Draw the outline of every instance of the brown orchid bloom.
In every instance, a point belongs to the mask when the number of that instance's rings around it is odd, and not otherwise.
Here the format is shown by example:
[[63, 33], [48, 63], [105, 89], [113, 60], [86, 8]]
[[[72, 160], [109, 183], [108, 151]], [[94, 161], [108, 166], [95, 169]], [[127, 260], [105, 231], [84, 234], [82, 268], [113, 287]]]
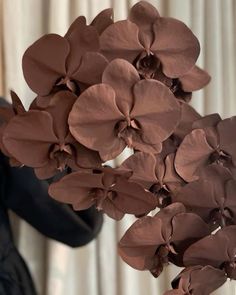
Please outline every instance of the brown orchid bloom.
[[188, 210], [197, 214], [206, 222], [212, 225], [216, 228], [222, 226], [236, 224], [236, 204], [235, 200], [236, 180], [232, 179], [232, 175], [228, 169], [218, 165], [212, 164], [203, 170], [199, 179], [188, 184], [180, 189], [173, 197], [173, 201], [182, 202]]
[[79, 16], [72, 24], [64, 37], [54, 34], [48, 34], [42, 37], [27, 49], [23, 57], [23, 70], [25, 79], [31, 89], [39, 95], [38, 102], [41, 105], [47, 104], [49, 100], [48, 95], [52, 94], [59, 89], [67, 89], [79, 95], [81, 88], [101, 82], [101, 76], [103, 71], [107, 64], [105, 57], [99, 53], [100, 48], [99, 41], [99, 36], [97, 30], [94, 26], [87, 26], [85, 17]]
[[147, 152], [157, 153], [161, 151], [163, 141], [169, 137], [178, 124], [180, 116], [180, 109], [179, 105], [171, 91], [161, 83], [155, 80], [141, 80], [135, 68], [127, 61], [120, 59], [116, 59], [109, 64], [103, 73], [102, 84], [92, 86], [82, 93], [75, 103], [69, 116], [70, 131], [77, 140], [89, 148], [99, 151], [100, 156], [104, 161], [112, 159], [120, 154], [126, 146], [142, 151]]
[[[165, 77], [166, 78], [162, 79], [161, 76], [159, 80], [166, 84], [171, 90], [177, 98], [183, 101], [188, 102], [191, 100], [192, 96], [192, 92], [199, 90], [203, 88], [207, 85], [208, 85], [211, 79], [210, 75], [208, 73], [197, 66], [194, 66], [193, 68], [184, 75], [176, 79], [166, 80], [169, 78]], [[154, 78], [158, 79], [158, 76]]]
[[170, 261], [178, 262], [178, 265], [182, 265], [182, 255], [186, 248], [195, 241], [196, 241], [209, 234], [209, 228], [200, 217], [192, 213], [186, 213], [184, 206], [180, 203], [175, 203], [163, 209], [153, 217], [149, 216], [146, 216], [138, 220], [130, 227], [122, 238], [119, 243], [119, 254], [124, 261], [132, 267], [141, 270], [150, 270], [155, 277], [158, 277], [162, 271], [164, 266]]
[[173, 280], [172, 284], [173, 290], [168, 291], [163, 294], [166, 295], [208, 295], [216, 290], [220, 287], [226, 282], [227, 278], [224, 271], [215, 268], [211, 266], [194, 266], [186, 268]]
[[208, 236], [200, 240], [189, 247], [186, 251], [184, 255], [184, 262], [185, 266], [189, 266], [200, 265], [205, 266], [210, 265], [214, 267], [222, 270], [226, 273], [228, 278], [236, 280], [236, 226], [232, 225], [219, 230], [214, 234]]
[[77, 142], [69, 132], [69, 127], [67, 123], [69, 113], [77, 97], [69, 91], [61, 91], [53, 96], [48, 107], [44, 111], [36, 110], [32, 110], [14, 116], [7, 125], [4, 130], [3, 139], [3, 143], [8, 152], [20, 162], [24, 165], [35, 168], [36, 175], [40, 178], [50, 178], [58, 172], [63, 170], [69, 167], [73, 169], [78, 169], [79, 167], [90, 168], [100, 164], [100, 159], [97, 153], [86, 148]]
[[[160, 69], [153, 74], [153, 79], [155, 79], [160, 81], [166, 85], [173, 93], [178, 100], [189, 103], [192, 97], [192, 92], [195, 91], [199, 90], [205, 87], [210, 82], [211, 78], [209, 74], [205, 71], [195, 65], [193, 68], [184, 75], [178, 78], [173, 79], [166, 76]], [[144, 78], [148, 78], [146, 77], [144, 76]]]
[[133, 171], [133, 175], [129, 178], [133, 181], [141, 184], [152, 192], [157, 198], [157, 206], [161, 208], [165, 207], [171, 203], [171, 196], [172, 192], [176, 192], [184, 183], [177, 174], [174, 169], [174, 154], [170, 154], [163, 158], [160, 154], [154, 155], [146, 153], [141, 152], [137, 152], [122, 163], [120, 167], [122, 170]]
[[[141, 1], [134, 5], [131, 9], [128, 20], [119, 21], [109, 26], [102, 34], [100, 38], [101, 44], [101, 52], [110, 60], [117, 58], [123, 58], [134, 64], [142, 77], [149, 78], [153, 78], [155, 75], [161, 77], [163, 72], [163, 77], [174, 79], [181, 77], [188, 73], [194, 66], [199, 54], [200, 49], [199, 42], [190, 29], [182, 22], [173, 18], [161, 17], [155, 7], [145, 1]], [[198, 75], [198, 71], [194, 71], [193, 75]], [[191, 78], [186, 85], [191, 84]], [[162, 74], [155, 74], [157, 72]]]
[[114, 17], [113, 13], [113, 9], [109, 8], [102, 11], [95, 17], [91, 23], [91, 25], [95, 27], [99, 34], [100, 36], [104, 30], [109, 26], [114, 23], [113, 19]]
[[213, 163], [227, 167], [233, 171], [235, 170], [236, 164], [236, 144], [234, 135], [236, 128], [236, 116], [223, 120], [222, 121], [218, 114], [212, 114], [201, 119], [193, 123], [193, 131], [185, 136], [177, 151], [175, 161], [175, 167], [177, 172], [185, 181], [190, 182], [197, 179], [202, 168]]
[[8, 157], [11, 165], [14, 166], [21, 166], [22, 164], [18, 161], [8, 152], [3, 143], [3, 137], [4, 131], [6, 127], [9, 122], [15, 115], [25, 113], [26, 111], [20, 99], [14, 91], [11, 91], [11, 95], [12, 105], [8, 105], [0, 107], [0, 120], [1, 118], [0, 127], [0, 148], [2, 153]]
[[106, 167], [94, 170], [90, 173], [81, 171], [75, 172], [64, 177], [59, 181], [50, 185], [49, 194], [55, 199], [61, 202], [72, 204], [75, 210], [83, 210], [95, 205], [98, 210], [102, 210], [110, 217], [116, 220], [120, 220], [126, 213], [131, 214], [140, 215], [149, 213], [152, 210], [156, 208], [156, 201], [154, 196], [140, 185], [129, 181], [131, 173], [129, 172], [113, 169], [109, 167]]

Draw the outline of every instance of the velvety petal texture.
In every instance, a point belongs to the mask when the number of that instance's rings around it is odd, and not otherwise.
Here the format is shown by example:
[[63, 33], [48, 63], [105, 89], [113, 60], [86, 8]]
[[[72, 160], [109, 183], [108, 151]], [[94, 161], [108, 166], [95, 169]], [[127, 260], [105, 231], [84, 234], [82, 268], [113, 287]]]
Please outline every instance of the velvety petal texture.
[[199, 170], [200, 167], [208, 165], [210, 155], [213, 153], [214, 149], [208, 144], [204, 130], [200, 129], [196, 129], [186, 136], [180, 146], [176, 154], [175, 162], [175, 166], [176, 170], [180, 176], [184, 178], [185, 181], [190, 182], [197, 179]]
[[217, 130], [219, 135], [219, 142], [221, 150], [225, 153], [225, 154], [230, 156], [232, 160], [234, 165], [236, 165], [236, 143], [234, 139], [235, 139], [236, 121], [236, 116], [229, 118], [221, 121], [217, 126]]
[[26, 112], [26, 111], [20, 99], [17, 94], [13, 91], [10, 92], [12, 102], [12, 106], [8, 105], [8, 103], [4, 101], [4, 105], [0, 107], [0, 148], [2, 153], [9, 158], [9, 160], [12, 166], [20, 166], [23, 164], [17, 160], [16, 159], [16, 158], [11, 155], [3, 143], [3, 136], [5, 129], [7, 125], [14, 116], [18, 114], [22, 114]]
[[[135, 68], [126, 61], [121, 59], [117, 59], [110, 63], [103, 74], [103, 83], [91, 87], [84, 92], [82, 94], [75, 103], [70, 114], [69, 119], [70, 131], [77, 140], [89, 148], [99, 151], [100, 155], [104, 161], [109, 160], [119, 155], [126, 146], [146, 152], [160, 152], [161, 148], [161, 144], [174, 130], [179, 121], [180, 115], [180, 108], [173, 95], [168, 89], [160, 83], [154, 80], [140, 80]], [[125, 77], [123, 73], [127, 73]]]
[[185, 136], [191, 132], [192, 131], [194, 122], [198, 121], [201, 117], [201, 116], [192, 106], [185, 102], [180, 102], [181, 108], [181, 118], [179, 124], [175, 130], [174, 133], [174, 137], [181, 143]]
[[100, 39], [102, 52], [110, 61], [118, 57], [125, 59], [136, 65], [141, 74], [146, 72], [145, 76], [150, 78], [154, 73], [162, 71], [167, 76], [171, 78], [178, 78], [184, 75], [193, 68], [200, 52], [200, 48], [198, 40], [187, 26], [176, 19], [161, 17], [155, 7], [145, 1], [141, 1], [134, 5], [131, 9], [128, 20], [117, 22], [108, 27], [102, 34]]
[[188, 248], [184, 255], [184, 263], [186, 266], [191, 265], [200, 265], [205, 266], [210, 265], [216, 268], [222, 269], [226, 273], [228, 277], [232, 279], [236, 279], [235, 262], [236, 240], [236, 236], [235, 234], [236, 230], [236, 226], [229, 226], [217, 231], [216, 234], [208, 236], [200, 240]]
[[102, 11], [95, 17], [91, 23], [91, 25], [95, 27], [100, 35], [107, 27], [114, 23], [113, 20], [113, 9], [109, 8]]
[[[25, 53], [23, 59], [23, 71], [25, 79], [33, 91], [40, 95], [46, 95], [50, 93], [53, 85], [57, 82], [61, 75], [66, 75], [66, 71], [65, 60], [69, 53], [70, 48], [68, 42], [62, 37], [58, 35], [54, 34], [50, 34], [42, 37], [29, 47]], [[35, 68], [39, 69], [36, 72]]]
[[112, 60], [118, 58], [122, 58], [132, 63], [135, 59], [144, 49], [142, 45], [139, 41], [139, 30], [137, 25], [128, 20], [119, 21], [109, 26], [102, 34], [100, 38], [101, 46], [101, 51], [108, 60]]
[[208, 73], [197, 66], [194, 66], [188, 73], [183, 76], [182, 76], [179, 78], [183, 91], [188, 92], [196, 91], [197, 90], [201, 89], [207, 85], [208, 85], [211, 79], [210, 75]]
[[144, 188], [148, 189], [156, 196], [158, 205], [157, 206], [161, 208], [165, 207], [171, 203], [172, 199], [172, 193], [176, 194], [176, 193], [184, 183], [182, 179], [179, 177], [174, 168], [174, 154], [170, 154], [163, 158], [160, 154], [155, 155], [141, 152], [136, 152], [136, 153], [123, 162], [119, 169], [127, 169], [127, 171], [132, 171], [133, 173], [130, 179], [135, 182], [140, 183]]
[[136, 24], [138, 26], [139, 30], [139, 38], [141, 42], [147, 50], [151, 45], [153, 41], [153, 32], [152, 30], [153, 24], [160, 16], [156, 8], [149, 3], [145, 1], [140, 1], [132, 7], [129, 14], [129, 20]]
[[56, 200], [73, 205], [74, 209], [79, 210], [87, 209], [94, 204], [98, 210], [102, 210], [110, 217], [117, 220], [121, 219], [126, 213], [130, 214], [141, 215], [149, 213], [152, 210], [156, 208], [156, 201], [154, 196], [149, 192], [143, 189], [144, 188], [136, 183], [129, 182], [130, 173], [123, 173], [117, 170], [112, 170], [112, 168], [105, 168], [98, 170], [98, 169], [88, 172], [78, 171], [64, 177], [58, 182], [51, 184], [49, 190], [49, 194]]
[[232, 178], [232, 175], [228, 169], [218, 165], [214, 164], [205, 169], [199, 180], [190, 183], [180, 189], [177, 194], [173, 195], [173, 201], [181, 202], [192, 212], [196, 213], [208, 223], [214, 225], [215, 227], [228, 225], [232, 224], [236, 224], [236, 209], [233, 201], [234, 195], [230, 192], [233, 192], [235, 187], [235, 182]]
[[200, 46], [198, 41], [189, 28], [185, 24], [178, 20], [171, 18], [166, 18], [160, 17], [154, 24], [153, 28], [155, 36], [155, 39], [151, 47], [151, 51], [155, 53], [160, 60], [162, 64], [163, 71], [166, 76], [173, 78], [177, 78], [181, 76], [186, 73], [194, 66], [200, 52]]
[[236, 117], [232, 117], [224, 120], [221, 120], [218, 114], [214, 114], [193, 122], [193, 128], [199, 128], [192, 131], [192, 132], [186, 135], [177, 151], [175, 161], [175, 168], [179, 175], [185, 180], [189, 182], [198, 179], [200, 170], [209, 165], [215, 163], [219, 165], [222, 165], [233, 171], [235, 169], [236, 157], [236, 152], [234, 140], [234, 135], [236, 124]]
[[[149, 269], [154, 276], [158, 276], [162, 272], [163, 266], [174, 258], [181, 256], [181, 252], [189, 246], [192, 242], [197, 240], [209, 233], [209, 228], [198, 216], [190, 213], [185, 213], [185, 208], [180, 202], [167, 207], [158, 213], [154, 217], [146, 216], [136, 221], [127, 231], [119, 243], [119, 253], [122, 259], [131, 266], [137, 269], [142, 270]], [[191, 235], [189, 229], [192, 228]]]
[[[173, 264], [179, 267], [186, 267], [172, 282], [173, 290], [166, 291], [165, 295], [207, 295], [219, 288], [228, 278], [236, 280], [236, 142], [235, 137], [236, 117], [222, 119], [219, 114], [201, 115], [189, 104], [193, 92], [203, 88], [210, 82], [210, 75], [196, 65], [200, 50], [199, 42], [191, 30], [181, 21], [168, 17], [162, 17], [154, 6], [146, 1], [139, 1], [130, 9], [127, 19], [114, 21], [113, 10], [109, 8], [102, 11], [88, 25], [83, 15], [75, 19], [64, 36], [49, 34], [43, 36], [29, 47], [24, 54], [22, 63], [25, 80], [36, 95], [27, 111], [18, 96], [11, 91], [12, 106], [0, 108], [0, 149], [10, 160], [11, 165], [32, 167], [38, 179], [46, 179], [50, 183], [49, 194], [53, 199], [69, 205], [75, 210], [86, 210], [92, 206], [117, 221], [122, 219], [125, 214], [132, 214], [136, 219], [119, 242], [118, 251], [122, 259], [134, 269], [150, 271], [154, 277], [158, 277], [166, 265]], [[122, 164], [119, 156], [127, 147], [131, 153]], [[115, 160], [110, 168], [110, 160]]]
[[175, 294], [182, 294], [205, 295], [209, 295], [220, 287], [226, 282], [227, 278], [224, 271], [215, 268], [211, 266], [194, 266], [186, 268], [173, 280], [172, 285], [175, 289], [171, 291], [165, 293], [165, 295], [170, 294], [168, 295]]
[[[3, 140], [4, 145], [9, 153], [21, 163], [30, 167], [37, 168], [37, 175], [41, 178], [47, 178], [51, 177], [58, 172], [67, 168], [68, 166], [72, 168], [85, 167], [95, 167], [100, 164], [100, 159], [97, 153], [84, 148], [71, 136], [67, 122], [69, 113], [77, 97], [68, 91], [64, 91], [54, 95], [48, 107], [44, 110], [33, 109], [27, 112], [21, 113], [13, 117], [4, 129]], [[42, 170], [38, 171], [39, 167]]]
[[[24, 54], [22, 63], [24, 76], [30, 88], [40, 96], [47, 96], [59, 88], [66, 88], [75, 93], [79, 94], [85, 85], [90, 85], [101, 82], [101, 76], [103, 71], [107, 64], [107, 60], [99, 52], [100, 48], [99, 41], [99, 34], [94, 25], [88, 26], [84, 17], [78, 17], [73, 23], [64, 37], [62, 37], [56, 34], [49, 34], [42, 37], [29, 47]], [[100, 18], [95, 22], [100, 29], [101, 30], [104, 25]]]

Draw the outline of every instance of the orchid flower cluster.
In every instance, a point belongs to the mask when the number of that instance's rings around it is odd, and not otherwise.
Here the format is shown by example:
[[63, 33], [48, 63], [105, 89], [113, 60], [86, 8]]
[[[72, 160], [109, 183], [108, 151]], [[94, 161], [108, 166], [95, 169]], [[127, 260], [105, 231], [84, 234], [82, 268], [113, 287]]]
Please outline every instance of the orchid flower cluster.
[[[125, 214], [133, 214], [137, 219], [120, 240], [118, 247], [119, 254], [126, 263], [137, 270], [148, 270], [154, 277], [158, 277], [166, 266], [171, 263], [184, 268], [172, 282], [173, 290], [167, 291], [165, 295], [208, 295], [226, 282], [227, 278], [236, 280], [236, 138], [236, 117], [222, 120], [217, 113], [202, 117], [189, 104], [193, 92], [207, 86], [211, 77], [196, 65], [200, 50], [199, 42], [190, 29], [182, 22], [173, 18], [161, 17], [155, 7], [144, 1], [140, 1], [130, 9], [128, 19], [114, 22], [112, 9], [103, 10], [88, 26], [85, 17], [81, 16], [74, 21], [64, 37], [54, 34], [45, 35], [28, 48], [23, 57], [23, 70], [25, 79], [29, 86], [37, 95], [27, 112], [16, 94], [12, 92], [12, 108], [1, 108], [1, 151], [10, 158], [11, 165], [32, 167], [39, 179], [54, 179], [48, 190], [52, 198], [72, 206], [74, 210], [83, 210], [93, 206], [115, 220], [121, 220]], [[117, 168], [109, 167], [105, 162], [117, 158], [127, 146], [134, 153]], [[161, 209], [154, 216], [150, 213], [157, 208]]]

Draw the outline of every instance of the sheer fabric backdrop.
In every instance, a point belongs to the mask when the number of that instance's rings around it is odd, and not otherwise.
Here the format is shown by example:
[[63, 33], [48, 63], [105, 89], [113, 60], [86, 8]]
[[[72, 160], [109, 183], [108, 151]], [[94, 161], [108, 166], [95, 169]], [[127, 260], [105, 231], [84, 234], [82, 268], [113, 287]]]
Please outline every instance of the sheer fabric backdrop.
[[[22, 254], [28, 262], [30, 268], [40, 295], [135, 295], [161, 295], [169, 286], [169, 282], [177, 270], [169, 266], [157, 281], [147, 272], [137, 272], [126, 265], [117, 257], [116, 245], [119, 238], [129, 226], [132, 221], [132, 217], [127, 217], [119, 223], [114, 223], [110, 218], [105, 218], [103, 229], [98, 239], [92, 242], [88, 246], [75, 250], [53, 241], [46, 239], [24, 222], [14, 222], [15, 216], [13, 222], [17, 243]], [[212, 76], [212, 82], [207, 88], [194, 94], [192, 103], [201, 114], [219, 112], [223, 117], [227, 116], [236, 115], [236, 0], [153, 0], [149, 2], [155, 5], [162, 15], [179, 18], [192, 28], [200, 41], [202, 49], [198, 64], [207, 70]], [[126, 18], [128, 8], [139, 1], [125, 0], [0, 0], [0, 93], [9, 99], [9, 89], [14, 89], [19, 95], [27, 107], [34, 96], [24, 81], [21, 66], [21, 58], [26, 48], [44, 33], [54, 32], [60, 34], [64, 34], [70, 23], [79, 15], [85, 15], [89, 22], [101, 10], [110, 7], [114, 8], [116, 20]], [[222, 289], [215, 293], [219, 295], [223, 292], [228, 295], [236, 294], [234, 283], [227, 283]]]

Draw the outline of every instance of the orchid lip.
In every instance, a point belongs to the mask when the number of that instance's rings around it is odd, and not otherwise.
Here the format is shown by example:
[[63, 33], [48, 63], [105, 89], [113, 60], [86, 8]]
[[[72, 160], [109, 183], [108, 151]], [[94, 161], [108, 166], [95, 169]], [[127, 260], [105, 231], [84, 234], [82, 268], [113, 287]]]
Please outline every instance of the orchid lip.
[[210, 215], [210, 219], [212, 220], [213, 224], [219, 224], [222, 228], [232, 223], [233, 225], [233, 215], [230, 209], [226, 207], [224, 208], [218, 208], [213, 210]]
[[223, 151], [219, 149], [217, 150], [216, 151], [212, 153], [210, 160], [213, 164], [214, 162], [220, 165], [224, 165], [232, 162], [232, 157], [230, 155]]
[[108, 198], [111, 200], [114, 200], [117, 196], [117, 192], [110, 190], [103, 189], [99, 188], [95, 188], [91, 190], [89, 194], [93, 196], [92, 198], [94, 202], [95, 203], [98, 210], [102, 210], [104, 201]]
[[66, 76], [65, 77], [61, 77], [56, 84], [56, 86], [66, 86], [71, 92], [75, 93], [77, 89], [77, 85], [76, 84], [70, 77]]
[[164, 208], [171, 204], [171, 199], [170, 192], [165, 184], [161, 185], [160, 183], [157, 183], [151, 186], [150, 190], [157, 198], [158, 200], [158, 207], [160, 208]]

